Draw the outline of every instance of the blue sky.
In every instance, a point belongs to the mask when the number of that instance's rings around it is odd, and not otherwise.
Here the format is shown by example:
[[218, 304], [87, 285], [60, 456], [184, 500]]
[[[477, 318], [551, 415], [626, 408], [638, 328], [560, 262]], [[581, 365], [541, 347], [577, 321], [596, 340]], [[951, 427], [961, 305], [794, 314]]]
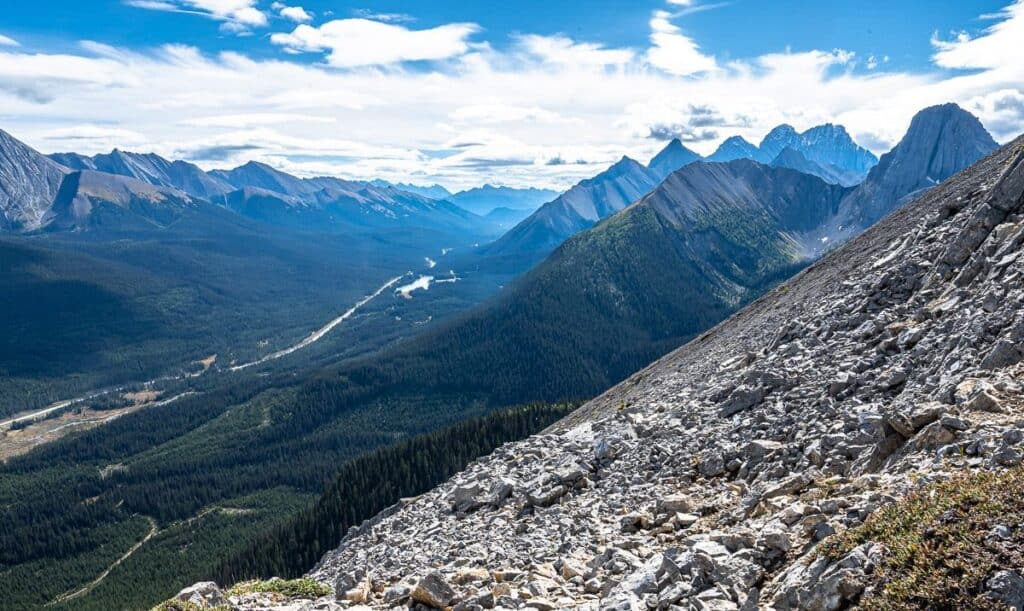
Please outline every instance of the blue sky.
[[722, 139], [737, 133], [755, 142], [776, 123], [789, 122], [801, 130], [824, 121], [844, 123], [862, 144], [882, 153], [899, 138], [913, 113], [927, 104], [956, 101], [978, 115], [999, 140], [1024, 130], [1024, 73], [1018, 47], [1024, 38], [1024, 0], [841, 2], [716, 0], [455, 2], [343, 2], [331, 0], [46, 0], [44, 5], [20, 3], [6, 8], [0, 31], [0, 127], [44, 151], [71, 150], [93, 153], [117, 147], [188, 159], [207, 167], [223, 167], [255, 158], [300, 174], [332, 173], [348, 177], [440, 182], [457, 188], [486, 182], [564, 187], [628, 153], [644, 161], [675, 134], [700, 153], [710, 153]]

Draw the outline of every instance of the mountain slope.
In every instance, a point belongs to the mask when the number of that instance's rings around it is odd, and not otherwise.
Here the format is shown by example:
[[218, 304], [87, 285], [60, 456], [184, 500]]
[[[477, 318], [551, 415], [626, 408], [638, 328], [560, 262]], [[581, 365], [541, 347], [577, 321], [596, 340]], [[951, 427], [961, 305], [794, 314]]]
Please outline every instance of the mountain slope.
[[740, 160], [728, 164], [696, 163], [679, 170], [640, 201], [594, 227], [572, 237], [495, 301], [392, 352], [385, 360], [394, 370], [415, 372], [426, 366], [447, 370], [434, 373], [443, 384], [468, 389], [486, 389], [495, 400], [513, 402], [530, 399], [552, 400], [585, 396], [610, 385], [658, 355], [718, 321], [806, 263], [808, 257], [792, 234], [807, 231], [836, 211], [845, 190], [808, 175]]
[[1016, 524], [1020, 502], [996, 491], [1000, 481], [1018, 485], [1023, 438], [1017, 424], [1024, 411], [1019, 386], [1024, 261], [1016, 256], [1024, 231], [1014, 219], [1024, 212], [1024, 139], [1020, 139], [885, 221], [729, 320], [580, 409], [545, 434], [500, 449], [426, 495], [403, 501], [349, 535], [310, 572], [311, 577], [376, 609], [417, 600], [447, 606], [482, 600], [503, 607], [641, 609], [645, 600], [688, 608], [840, 609], [862, 604], [883, 608], [946, 608], [997, 608], [1015, 600], [1009, 585], [1022, 568], [1013, 529], [992, 535], [1000, 524]]
[[459, 192], [445, 199], [450, 202], [475, 214], [484, 216], [499, 208], [534, 211], [543, 204], [555, 199], [560, 193], [545, 189], [530, 188], [520, 189], [502, 186], [483, 185], [485, 186]]
[[685, 147], [678, 138], [673, 140], [654, 157], [647, 166], [661, 181], [673, 172], [701, 159], [700, 155]]
[[211, 170], [210, 175], [224, 181], [238, 189], [253, 187], [285, 195], [296, 197], [309, 194], [318, 190], [316, 186], [301, 179], [259, 162], [251, 161], [242, 166], [229, 170]]
[[46, 217], [46, 229], [52, 231], [97, 228], [120, 230], [135, 230], [165, 227], [202, 208], [214, 213], [214, 206], [200, 200], [194, 200], [185, 193], [171, 189], [163, 188], [130, 177], [89, 170], [84, 170], [67, 174]]
[[620, 161], [593, 178], [582, 181], [554, 200], [546, 204], [483, 251], [488, 256], [514, 256], [536, 262], [572, 235], [595, 224], [602, 219], [625, 207], [655, 187], [658, 182], [657, 176], [641, 164], [625, 156]]
[[0, 129], [0, 231], [38, 229], [42, 224], [51, 203], [59, 188], [67, 169], [32, 149]]
[[915, 116], [906, 134], [892, 151], [883, 156], [864, 181], [846, 197], [838, 214], [818, 233], [834, 242], [856, 235], [896, 208], [980, 159], [998, 146], [976, 117], [953, 103], [924, 109]]
[[834, 165], [823, 165], [808, 159], [804, 154], [793, 148], [787, 146], [773, 159], [770, 165], [774, 167], [783, 167], [819, 177], [829, 183], [845, 186], [854, 186], [860, 183], [863, 177], [844, 171]]

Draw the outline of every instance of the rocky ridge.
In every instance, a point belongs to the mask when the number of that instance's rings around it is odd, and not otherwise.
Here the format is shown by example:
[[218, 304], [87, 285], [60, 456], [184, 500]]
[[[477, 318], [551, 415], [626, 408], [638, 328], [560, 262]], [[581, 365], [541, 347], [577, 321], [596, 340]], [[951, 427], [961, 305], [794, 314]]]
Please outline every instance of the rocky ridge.
[[[1024, 141], [1022, 137], [926, 194], [722, 324], [627, 380], [541, 435], [502, 447], [428, 494], [402, 502], [354, 531], [308, 575], [338, 593], [317, 601], [227, 601], [234, 608], [320, 609], [348, 607], [666, 609], [837, 609], [850, 607], [872, 591], [871, 572], [890, 552], [869, 541], [836, 560], [814, 553], [821, 541], [862, 524], [872, 514], [922, 486], [964, 472], [1005, 469], [1022, 463], [1024, 408], [1020, 400], [1024, 335], [1024, 262], [1019, 256], [1024, 237]], [[1024, 603], [1008, 597], [1021, 577], [1017, 566], [990, 577], [992, 605]]]

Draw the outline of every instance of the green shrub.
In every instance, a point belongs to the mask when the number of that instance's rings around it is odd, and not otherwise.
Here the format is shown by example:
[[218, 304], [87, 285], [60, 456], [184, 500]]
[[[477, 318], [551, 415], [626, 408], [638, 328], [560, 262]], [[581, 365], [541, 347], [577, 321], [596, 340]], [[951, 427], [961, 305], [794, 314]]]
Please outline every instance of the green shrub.
[[[1018, 467], [1010, 470], [977, 472], [927, 486], [872, 514], [861, 526], [836, 535], [825, 541], [818, 552], [836, 561], [864, 542], [884, 544], [888, 551], [872, 577], [874, 590], [861, 601], [862, 608], [884, 610], [933, 609], [992, 609], [994, 602], [983, 595], [985, 582], [993, 573], [1003, 568], [1024, 566], [1024, 485], [1024, 469]], [[998, 525], [1009, 526], [1011, 534], [1007, 540], [989, 535]]]
[[276, 578], [268, 580], [256, 580], [248, 581], [237, 584], [229, 590], [228, 596], [237, 596], [252, 593], [277, 593], [290, 598], [309, 598], [313, 599], [325, 596], [333, 592], [330, 588], [308, 578], [303, 578], [287, 580]]

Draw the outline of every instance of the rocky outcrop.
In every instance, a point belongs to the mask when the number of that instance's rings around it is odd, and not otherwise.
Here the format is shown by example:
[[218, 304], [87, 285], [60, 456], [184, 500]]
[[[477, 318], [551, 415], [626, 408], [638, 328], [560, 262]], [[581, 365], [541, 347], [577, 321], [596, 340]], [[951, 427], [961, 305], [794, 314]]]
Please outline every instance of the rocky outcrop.
[[[367, 580], [367, 596], [358, 604], [378, 608], [417, 604], [458, 609], [845, 609], [872, 590], [874, 572], [890, 551], [869, 540], [836, 559], [816, 552], [821, 542], [864, 523], [869, 516], [921, 486], [960, 473], [1001, 469], [1021, 463], [1024, 441], [1022, 392], [1024, 325], [1024, 261], [1017, 257], [1024, 239], [1024, 137], [911, 204], [725, 322], [580, 409], [546, 433], [500, 448], [431, 492], [406, 504], [347, 539], [312, 570], [309, 576], [332, 587]], [[1004, 567], [985, 580], [989, 599], [1012, 606], [1021, 600], [1020, 567]]]
[[64, 167], [44, 156], [0, 129], [0, 231], [14, 230], [18, 231], [39, 229], [44, 223], [44, 219], [67, 171]]

